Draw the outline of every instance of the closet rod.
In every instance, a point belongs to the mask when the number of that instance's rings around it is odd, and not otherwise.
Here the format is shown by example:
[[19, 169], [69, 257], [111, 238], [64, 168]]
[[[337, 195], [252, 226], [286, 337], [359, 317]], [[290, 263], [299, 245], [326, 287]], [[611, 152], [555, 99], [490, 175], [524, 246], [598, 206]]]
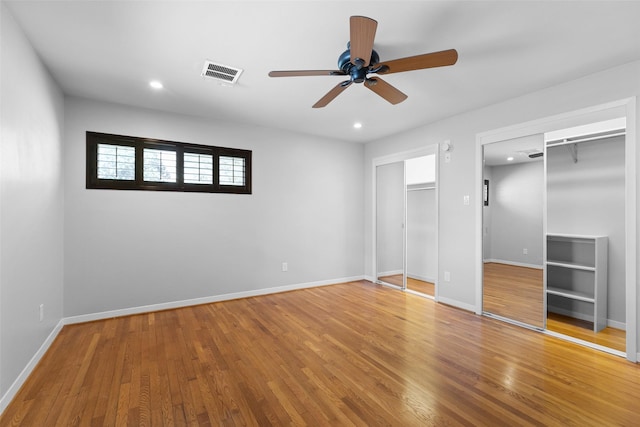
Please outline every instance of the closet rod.
[[434, 187], [430, 187], [412, 188], [407, 188], [407, 191], [415, 191], [428, 190], [432, 190], [436, 188], [435, 185]]
[[612, 134], [606, 135], [600, 135], [588, 138], [572, 140], [566, 139], [559, 141], [553, 141], [547, 142], [547, 147], [553, 147], [566, 145], [570, 144], [574, 144], [591, 141], [597, 140], [608, 139], [620, 136], [626, 135], [626, 133], [623, 129], [623, 131]]

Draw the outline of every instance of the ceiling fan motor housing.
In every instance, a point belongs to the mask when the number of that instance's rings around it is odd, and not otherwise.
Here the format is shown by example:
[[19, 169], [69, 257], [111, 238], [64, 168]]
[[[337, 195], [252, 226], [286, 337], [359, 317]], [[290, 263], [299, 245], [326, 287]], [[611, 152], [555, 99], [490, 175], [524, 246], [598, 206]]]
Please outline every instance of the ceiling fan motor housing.
[[354, 65], [351, 61], [351, 55], [349, 47], [339, 56], [338, 65], [339, 69], [351, 76], [351, 81], [357, 83], [363, 83], [366, 79], [367, 74], [371, 72], [369, 69], [379, 63], [379, 54], [374, 50], [372, 50], [368, 67]]

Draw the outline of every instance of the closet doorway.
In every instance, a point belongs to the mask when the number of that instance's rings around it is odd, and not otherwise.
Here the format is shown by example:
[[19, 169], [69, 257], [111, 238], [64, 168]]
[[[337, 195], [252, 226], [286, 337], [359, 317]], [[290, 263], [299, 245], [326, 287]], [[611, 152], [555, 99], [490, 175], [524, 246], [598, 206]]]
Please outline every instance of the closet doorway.
[[[478, 164], [482, 164], [477, 177], [483, 188], [478, 188], [479, 200], [488, 195], [488, 204], [499, 200], [500, 192], [505, 190], [502, 172], [488, 171], [484, 160], [494, 146], [528, 138], [543, 139], [542, 152], [534, 155], [543, 158], [542, 202], [536, 210], [542, 212], [542, 231], [538, 240], [542, 245], [541, 259], [534, 264], [542, 272], [542, 295], [537, 290], [529, 301], [532, 306], [542, 307], [542, 322], [525, 321], [511, 314], [503, 315], [488, 297], [491, 290], [492, 259], [486, 259], [487, 252], [493, 257], [498, 253], [486, 224], [504, 227], [504, 221], [491, 221], [492, 210], [487, 214], [485, 205], [478, 206], [478, 270], [478, 313], [494, 315], [510, 322], [540, 329], [545, 333], [622, 356], [633, 362], [637, 360], [636, 213], [635, 98], [632, 98], [478, 135]], [[511, 293], [516, 281], [512, 273], [507, 285]], [[509, 303], [515, 300], [513, 294], [505, 293], [504, 300]], [[529, 248], [513, 242], [523, 255]], [[524, 228], [538, 229], [532, 225], [520, 222]], [[513, 222], [518, 223], [518, 215], [513, 215]]]
[[374, 159], [375, 233], [374, 246], [376, 279], [378, 283], [390, 286], [435, 299], [437, 294], [438, 263], [437, 258], [437, 145], [426, 149]]
[[547, 228], [546, 239], [547, 250], [546, 267], [547, 330], [624, 353], [626, 348], [625, 283], [625, 153], [626, 118], [613, 119], [545, 133], [546, 161]]

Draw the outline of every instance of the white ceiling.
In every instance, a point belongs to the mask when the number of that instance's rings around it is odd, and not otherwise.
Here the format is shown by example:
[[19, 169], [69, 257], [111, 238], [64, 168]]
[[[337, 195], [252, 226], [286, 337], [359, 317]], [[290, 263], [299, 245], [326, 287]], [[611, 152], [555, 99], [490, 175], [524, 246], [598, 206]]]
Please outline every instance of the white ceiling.
[[[349, 141], [367, 142], [467, 111], [640, 59], [640, 1], [632, 1], [322, 1], [109, 1], [5, 1], [65, 94], [236, 122], [278, 128]], [[374, 46], [382, 61], [452, 48], [459, 52], [459, 61], [453, 66], [387, 75], [382, 78], [410, 96], [395, 107], [360, 85], [352, 85], [324, 109], [310, 107], [344, 77], [311, 77], [269, 78], [270, 70], [337, 69], [337, 58], [347, 46], [350, 15], [364, 15], [379, 21]], [[199, 77], [205, 59], [245, 69], [236, 87], [225, 87]], [[157, 92], [147, 85], [152, 78], [163, 81], [165, 89]], [[362, 129], [352, 129], [355, 121], [363, 122]]]

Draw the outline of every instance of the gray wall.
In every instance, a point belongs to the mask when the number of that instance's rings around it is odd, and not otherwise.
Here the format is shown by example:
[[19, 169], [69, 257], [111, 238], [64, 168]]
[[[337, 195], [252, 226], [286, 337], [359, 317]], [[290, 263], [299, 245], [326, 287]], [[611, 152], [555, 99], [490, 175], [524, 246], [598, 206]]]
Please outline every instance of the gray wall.
[[[0, 81], [0, 97], [2, 104], [0, 119], [1, 138], [0, 207], [0, 397], [4, 395], [62, 318], [63, 252], [63, 203], [61, 130], [63, 121], [63, 98], [60, 91], [36, 55], [4, 4], [0, 2], [0, 44], [2, 71]], [[39, 305], [44, 303], [44, 320], [39, 322]]]
[[[547, 149], [547, 228], [550, 233], [608, 236], [608, 319], [625, 324], [625, 229], [624, 225], [625, 193], [624, 159], [625, 143], [623, 136], [614, 139], [586, 142], [578, 144], [578, 162], [574, 163], [566, 147], [562, 146]], [[579, 304], [559, 306], [562, 309], [587, 314]], [[563, 302], [559, 298], [555, 304]]]
[[[275, 130], [213, 121], [67, 97], [65, 107], [65, 284], [64, 315], [70, 316], [275, 287], [362, 276], [363, 145], [338, 142]], [[247, 195], [85, 189], [85, 134], [87, 130], [253, 150], [253, 194]], [[281, 272], [281, 263], [287, 261], [288, 272]]]
[[[488, 234], [489, 250], [485, 255], [485, 260], [489, 259], [495, 261], [542, 268], [543, 264], [543, 211], [544, 165], [542, 159], [538, 161], [491, 167], [490, 194], [490, 203], [488, 207], [491, 212], [490, 216], [484, 221], [490, 230]], [[527, 249], [527, 254], [523, 253], [523, 248]]]

